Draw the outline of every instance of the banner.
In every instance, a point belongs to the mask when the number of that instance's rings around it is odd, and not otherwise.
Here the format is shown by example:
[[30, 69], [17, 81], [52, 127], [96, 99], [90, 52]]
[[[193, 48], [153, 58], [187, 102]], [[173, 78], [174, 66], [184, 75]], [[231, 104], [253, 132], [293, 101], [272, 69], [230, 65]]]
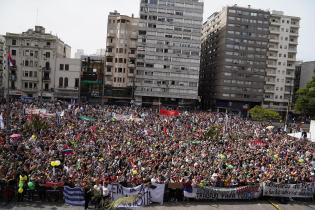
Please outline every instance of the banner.
[[158, 184], [152, 183], [150, 187], [142, 185], [136, 186], [138, 187], [128, 188], [121, 186], [123, 185], [117, 184], [112, 184], [108, 185], [108, 189], [111, 195], [112, 200], [117, 200], [120, 198], [130, 196], [130, 197], [134, 196], [136, 198], [130, 202], [126, 203], [127, 202], [121, 203], [117, 206], [120, 207], [130, 207], [145, 206], [155, 202], [162, 204], [163, 204], [163, 200], [165, 188], [165, 184]]
[[161, 109], [160, 111], [160, 115], [165, 116], [179, 116], [180, 113], [176, 110], [167, 110]]
[[314, 183], [309, 183], [289, 184], [280, 184], [271, 182], [269, 183], [263, 183], [263, 195], [265, 196], [284, 197], [303, 197], [305, 198], [309, 197], [313, 197], [314, 189]]
[[64, 195], [65, 203], [69, 205], [78, 206], [84, 206], [85, 204], [84, 192], [82, 188], [78, 187], [70, 188], [72, 187], [65, 186], [64, 189]]
[[251, 186], [247, 186], [232, 188], [223, 188], [213, 187], [197, 188], [193, 188], [192, 192], [190, 192], [184, 191], [184, 197], [191, 198], [193, 198], [203, 200], [229, 200], [233, 199], [242, 200], [248, 200], [252, 199], [259, 198], [261, 194], [261, 189], [260, 185], [253, 185]]

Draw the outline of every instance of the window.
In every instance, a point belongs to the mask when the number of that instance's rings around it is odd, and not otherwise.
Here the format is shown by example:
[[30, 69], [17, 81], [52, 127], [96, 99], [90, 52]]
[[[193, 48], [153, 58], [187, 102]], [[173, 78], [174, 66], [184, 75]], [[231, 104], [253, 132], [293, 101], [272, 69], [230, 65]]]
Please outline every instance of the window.
[[75, 78], [75, 88], [78, 88], [79, 86], [79, 78]]
[[50, 42], [47, 42], [46, 45], [49, 46], [50, 46]]
[[64, 64], [60, 64], [60, 70], [64, 70]]
[[50, 58], [50, 52], [46, 52], [46, 58]]
[[112, 68], [113, 67], [109, 66], [107, 68], [107, 72], [111, 72]]
[[28, 88], [28, 83], [26, 81], [24, 84], [24, 88], [28, 89], [26, 88]]
[[68, 87], [68, 79], [69, 78], [65, 77], [64, 82], [64, 86], [65, 88]]
[[24, 65], [27, 66], [29, 65], [29, 61], [27, 60], [25, 60]]
[[62, 87], [63, 85], [63, 78], [61, 76], [59, 79], [59, 87]]
[[65, 64], [65, 69], [66, 71], [69, 70], [69, 64]]
[[12, 41], [12, 45], [16, 45], [16, 40], [14, 38]]
[[12, 56], [16, 56], [16, 50], [11, 50], [11, 52]]

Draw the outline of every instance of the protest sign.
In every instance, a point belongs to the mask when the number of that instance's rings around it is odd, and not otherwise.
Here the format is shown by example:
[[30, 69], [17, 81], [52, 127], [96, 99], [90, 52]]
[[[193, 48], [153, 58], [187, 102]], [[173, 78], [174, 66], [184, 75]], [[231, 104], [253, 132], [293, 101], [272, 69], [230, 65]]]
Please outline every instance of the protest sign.
[[250, 186], [246, 186], [233, 188], [223, 188], [213, 187], [197, 188], [193, 188], [192, 192], [190, 192], [184, 191], [184, 196], [189, 198], [193, 198], [201, 200], [232, 200], [230, 199], [247, 200], [254, 199], [260, 197], [261, 193], [261, 189], [260, 185], [254, 185]]
[[263, 183], [263, 195], [265, 196], [284, 197], [302, 197], [306, 198], [309, 197], [313, 197], [314, 191], [314, 183], [307, 183], [291, 184], [287, 184], [275, 183], [271, 182], [269, 183]]
[[83, 189], [79, 187], [76, 187], [72, 188], [68, 186], [65, 186], [64, 189], [64, 195], [65, 203], [69, 205], [76, 206], [84, 206], [85, 202], [84, 193]]
[[120, 207], [130, 207], [145, 206], [155, 202], [162, 204], [163, 204], [163, 200], [165, 187], [165, 184], [156, 184], [154, 183], [149, 187], [142, 185], [137, 186], [132, 188], [123, 187], [122, 185], [118, 184], [112, 184], [108, 185], [108, 188], [111, 195], [112, 200], [116, 200], [122, 197], [133, 196], [135, 196], [135, 198], [132, 202], [128, 203], [124, 203], [117, 206]]

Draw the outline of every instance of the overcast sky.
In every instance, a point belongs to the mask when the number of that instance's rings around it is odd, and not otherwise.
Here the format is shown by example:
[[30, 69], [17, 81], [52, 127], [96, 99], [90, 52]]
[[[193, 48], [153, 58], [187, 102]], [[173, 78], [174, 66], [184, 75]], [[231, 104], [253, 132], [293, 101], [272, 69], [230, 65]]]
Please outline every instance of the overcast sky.
[[[95, 53], [96, 49], [105, 48], [107, 21], [107, 16], [110, 11], [116, 10], [122, 14], [129, 15], [134, 14], [137, 18], [139, 15], [139, 10], [140, 0], [0, 0], [0, 34], [4, 35], [6, 32], [21, 33], [29, 28], [33, 28], [36, 23], [45, 27], [47, 32], [51, 32], [58, 35], [64, 41], [72, 47], [72, 56], [77, 49], [84, 49], [87, 54]], [[204, 0], [204, 21], [211, 13], [221, 10], [222, 6], [238, 4], [240, 6], [245, 6], [250, 5], [254, 8], [259, 8], [267, 10], [282, 10], [288, 15], [301, 17], [301, 23], [298, 52], [297, 58], [306, 61], [315, 60], [315, 44], [314, 40], [315, 30], [315, 0]], [[38, 16], [36, 15], [38, 9]]]

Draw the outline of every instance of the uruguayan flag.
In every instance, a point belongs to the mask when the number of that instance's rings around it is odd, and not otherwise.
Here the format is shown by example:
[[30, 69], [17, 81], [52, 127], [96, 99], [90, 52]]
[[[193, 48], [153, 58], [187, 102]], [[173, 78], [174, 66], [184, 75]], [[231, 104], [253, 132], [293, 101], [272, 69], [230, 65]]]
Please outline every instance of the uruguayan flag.
[[70, 205], [77, 206], [83, 206], [85, 205], [84, 190], [82, 188], [78, 187], [70, 188], [72, 187], [65, 186], [64, 189], [64, 195], [65, 203]]

